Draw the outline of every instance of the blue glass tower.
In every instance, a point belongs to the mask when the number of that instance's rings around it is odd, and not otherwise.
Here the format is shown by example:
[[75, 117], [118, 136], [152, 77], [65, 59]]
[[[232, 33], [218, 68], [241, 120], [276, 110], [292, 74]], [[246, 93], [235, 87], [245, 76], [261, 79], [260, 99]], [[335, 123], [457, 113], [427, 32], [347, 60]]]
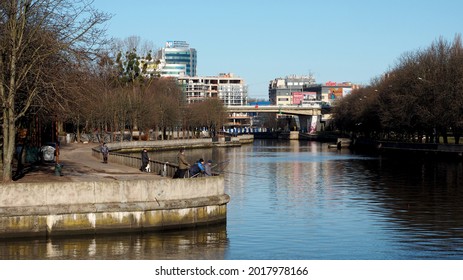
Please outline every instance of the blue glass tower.
[[160, 54], [161, 60], [165, 62], [166, 68], [170, 68], [168, 75], [166, 71], [166, 75], [174, 76], [179, 76], [184, 75], [192, 77], [192, 76], [196, 76], [197, 54], [195, 48], [190, 48], [188, 44], [184, 41], [167, 41], [165, 48], [160, 49]]

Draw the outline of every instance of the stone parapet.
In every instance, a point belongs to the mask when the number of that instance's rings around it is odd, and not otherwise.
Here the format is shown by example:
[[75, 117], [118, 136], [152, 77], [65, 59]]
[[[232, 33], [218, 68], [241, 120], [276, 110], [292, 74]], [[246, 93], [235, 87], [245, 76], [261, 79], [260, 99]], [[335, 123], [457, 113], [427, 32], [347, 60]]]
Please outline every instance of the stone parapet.
[[185, 179], [172, 179], [140, 180], [105, 182], [27, 183], [6, 184], [0, 186], [0, 237], [43, 236], [70, 234], [90, 234], [106, 232], [141, 231], [160, 230], [170, 228], [192, 227], [197, 225], [221, 222], [226, 221], [226, 205], [230, 198], [224, 192], [224, 178], [220, 176]]
[[214, 146], [211, 138], [202, 138], [200, 139], [184, 139], [171, 140], [145, 141], [135, 141], [115, 142], [107, 143], [108, 148], [112, 151], [122, 151], [126, 152], [131, 151], [139, 151], [145, 148], [152, 150], [169, 150], [182, 148], [205, 148]]

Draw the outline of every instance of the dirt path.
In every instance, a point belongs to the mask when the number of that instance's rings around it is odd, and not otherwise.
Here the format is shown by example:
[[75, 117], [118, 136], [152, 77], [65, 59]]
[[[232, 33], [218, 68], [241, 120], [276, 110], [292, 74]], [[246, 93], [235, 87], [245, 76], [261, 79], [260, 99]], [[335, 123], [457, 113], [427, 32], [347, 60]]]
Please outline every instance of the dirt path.
[[93, 158], [91, 148], [99, 146], [96, 144], [91, 144], [73, 143], [62, 146], [60, 150], [59, 162], [62, 166], [61, 177], [55, 173], [55, 163], [46, 163], [38, 165], [33, 165], [26, 167], [24, 175], [15, 181], [19, 183], [44, 182], [61, 182], [107, 180], [128, 180], [151, 179], [160, 178], [162, 177], [149, 173], [143, 173], [138, 170], [139, 169], [112, 163], [104, 164], [101, 159]]

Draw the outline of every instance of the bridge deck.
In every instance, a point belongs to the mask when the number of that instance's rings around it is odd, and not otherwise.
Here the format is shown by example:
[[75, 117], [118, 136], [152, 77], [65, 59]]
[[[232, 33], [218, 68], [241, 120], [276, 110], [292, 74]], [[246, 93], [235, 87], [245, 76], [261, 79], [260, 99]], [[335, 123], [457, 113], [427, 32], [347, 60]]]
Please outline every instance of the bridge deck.
[[320, 105], [307, 106], [293, 105], [274, 105], [256, 106], [248, 105], [246, 106], [226, 106], [227, 112], [234, 113], [277, 113], [295, 115], [321, 115], [322, 109]]

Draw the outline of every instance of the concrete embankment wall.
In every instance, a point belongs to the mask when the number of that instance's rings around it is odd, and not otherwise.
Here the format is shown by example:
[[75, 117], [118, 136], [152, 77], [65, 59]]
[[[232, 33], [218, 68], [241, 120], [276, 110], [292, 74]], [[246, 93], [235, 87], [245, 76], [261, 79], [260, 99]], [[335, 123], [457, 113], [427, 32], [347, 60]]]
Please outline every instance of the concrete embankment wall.
[[170, 179], [140, 180], [105, 182], [28, 183], [20, 183], [0, 185], [0, 237], [46, 236], [76, 234], [89, 234], [107, 232], [140, 231], [159, 230], [170, 228], [178, 228], [226, 221], [226, 206], [230, 197], [224, 193], [224, 180], [222, 176], [208, 177], [185, 179]]
[[149, 141], [140, 141], [118, 142], [107, 143], [108, 148], [112, 151], [121, 151], [125, 152], [134, 151], [139, 151], [144, 148], [151, 150], [172, 150], [182, 148], [186, 148], [190, 149], [195, 148], [209, 148], [215, 146], [223, 147], [226, 146], [238, 146], [244, 144], [248, 144], [253, 143], [254, 137], [251, 133], [246, 135], [240, 135], [236, 137], [227, 137], [217, 138], [217, 141], [213, 142], [211, 138], [191, 139], [185, 139]]
[[211, 138], [204, 138], [202, 139], [173, 140], [153, 141], [137, 141], [121, 142], [117, 142], [107, 143], [108, 148], [112, 151], [139, 151], [144, 148], [152, 150], [164, 150], [184, 148], [205, 148], [214, 146]]

